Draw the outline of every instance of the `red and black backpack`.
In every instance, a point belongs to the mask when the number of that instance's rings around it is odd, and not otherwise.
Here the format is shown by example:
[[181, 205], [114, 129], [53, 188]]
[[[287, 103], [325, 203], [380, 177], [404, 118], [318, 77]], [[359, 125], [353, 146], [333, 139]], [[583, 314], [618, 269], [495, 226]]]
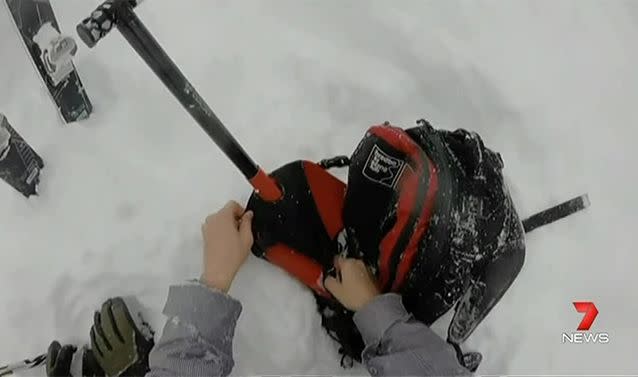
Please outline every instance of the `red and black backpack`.
[[[284, 268], [314, 290], [324, 326], [328, 332], [341, 346], [340, 352], [348, 359], [360, 360], [363, 342], [352, 320], [353, 313], [345, 309], [323, 289], [322, 280], [332, 268], [333, 257], [339, 253], [364, 260], [375, 274], [382, 292], [395, 292], [402, 295], [404, 305], [417, 319], [429, 325], [454, 307], [455, 313], [448, 331], [448, 340], [462, 357], [458, 345], [465, 341], [513, 282], [523, 265], [525, 252], [523, 228], [502, 177], [503, 162], [500, 155], [486, 148], [478, 135], [461, 129], [455, 131], [437, 130], [422, 119], [416, 127], [406, 130], [386, 124], [371, 127], [350, 157], [332, 160], [322, 166], [349, 165], [347, 188], [332, 180], [318, 189], [295, 188], [294, 193], [304, 192], [303, 196], [285, 202], [299, 205], [295, 215], [318, 219], [317, 228], [299, 226], [301, 222], [275, 215], [259, 221], [258, 229], [267, 229], [270, 223], [283, 222], [277, 226], [270, 225], [275, 233], [286, 221], [292, 229], [270, 235], [304, 253], [293, 255], [289, 251], [278, 253], [256, 245], [253, 252]], [[299, 161], [272, 173], [280, 181], [293, 181], [303, 185], [305, 180], [312, 180], [313, 172], [319, 165]], [[327, 195], [343, 196], [343, 219], [326, 220], [317, 206]], [[252, 203], [252, 207], [266, 204]], [[282, 209], [279, 213], [291, 213]]]

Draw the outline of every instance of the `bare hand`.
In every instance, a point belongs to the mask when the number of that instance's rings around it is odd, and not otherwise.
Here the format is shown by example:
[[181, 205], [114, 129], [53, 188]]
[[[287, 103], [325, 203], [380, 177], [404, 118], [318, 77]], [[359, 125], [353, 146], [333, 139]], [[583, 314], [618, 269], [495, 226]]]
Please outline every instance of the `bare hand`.
[[325, 279], [324, 284], [325, 288], [346, 308], [353, 311], [357, 311], [362, 308], [373, 299], [380, 294], [379, 290], [376, 285], [374, 277], [362, 260], [353, 259], [346, 259], [338, 256], [335, 260], [335, 266], [340, 276], [340, 280], [334, 278], [330, 276]]
[[248, 256], [253, 243], [253, 238], [251, 226], [253, 215], [252, 211], [246, 211], [236, 202], [230, 201], [218, 212], [207, 217], [202, 227], [202, 231], [204, 242], [204, 257], [202, 283], [227, 293], [237, 272]]

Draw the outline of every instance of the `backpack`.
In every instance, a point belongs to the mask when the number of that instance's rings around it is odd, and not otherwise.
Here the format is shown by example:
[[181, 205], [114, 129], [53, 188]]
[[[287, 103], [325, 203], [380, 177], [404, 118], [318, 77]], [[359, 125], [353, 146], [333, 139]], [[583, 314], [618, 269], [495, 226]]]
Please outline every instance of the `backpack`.
[[[454, 347], [462, 364], [472, 370], [476, 369], [481, 358], [479, 353], [463, 354], [459, 345], [466, 340], [512, 284], [522, 267], [525, 257], [524, 230], [502, 175], [504, 166], [501, 156], [486, 147], [478, 134], [461, 129], [453, 131], [437, 130], [424, 120], [419, 120], [416, 127], [403, 130], [388, 123], [370, 127], [350, 157], [325, 160], [319, 165], [301, 161], [294, 162], [272, 174], [276, 179], [285, 183], [285, 187], [311, 179], [316, 168], [349, 165], [347, 186], [334, 182], [307, 190], [295, 189], [294, 193], [305, 193], [291, 202], [300, 207], [295, 211], [280, 211], [317, 220], [316, 228], [298, 225], [303, 222], [276, 216], [263, 220], [258, 229], [268, 228], [268, 222], [286, 221], [290, 223], [285, 232], [273, 233], [273, 237], [304, 252], [271, 251], [266, 255], [263, 247], [254, 247], [252, 252], [282, 267], [314, 290], [323, 325], [329, 335], [339, 343], [343, 366], [351, 365], [354, 360], [360, 361], [364, 343], [352, 319], [353, 313], [345, 308], [322, 288], [322, 279], [333, 270], [332, 261], [336, 254], [363, 260], [374, 273], [382, 292], [395, 292], [401, 295], [405, 308], [418, 320], [429, 325], [453, 308], [455, 312], [448, 329], [448, 340]], [[323, 227], [317, 202], [329, 193], [332, 197], [343, 196], [342, 218], [324, 223], [342, 223], [343, 227], [338, 237], [336, 228], [325, 232], [316, 232]]]

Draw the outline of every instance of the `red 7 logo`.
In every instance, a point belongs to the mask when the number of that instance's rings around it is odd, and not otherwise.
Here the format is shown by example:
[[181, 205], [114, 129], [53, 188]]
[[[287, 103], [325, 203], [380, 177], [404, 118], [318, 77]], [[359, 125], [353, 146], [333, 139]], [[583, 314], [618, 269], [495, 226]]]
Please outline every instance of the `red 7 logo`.
[[598, 314], [599, 313], [594, 303], [592, 302], [573, 302], [574, 307], [576, 308], [577, 312], [581, 313], [585, 313], [585, 314], [578, 327], [577, 330], [585, 331], [589, 330]]

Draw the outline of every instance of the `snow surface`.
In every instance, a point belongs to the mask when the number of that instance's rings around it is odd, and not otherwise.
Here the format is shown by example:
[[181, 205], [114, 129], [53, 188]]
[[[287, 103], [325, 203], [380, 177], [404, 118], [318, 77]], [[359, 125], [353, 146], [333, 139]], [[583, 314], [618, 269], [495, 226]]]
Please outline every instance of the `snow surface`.
[[[502, 153], [514, 197], [521, 214], [529, 214], [588, 191], [593, 205], [586, 211], [529, 235], [527, 263], [513, 287], [467, 342], [466, 348], [485, 353], [479, 374], [638, 373], [636, 313], [637, 261], [635, 246], [637, 159], [635, 149], [638, 89], [638, 2], [629, 1], [387, 1], [363, 0], [285, 1], [156, 0], [143, 3], [138, 13], [208, 102], [256, 160], [269, 170], [295, 158], [316, 159], [351, 152], [369, 126], [387, 120], [407, 128], [423, 116], [442, 128], [463, 127], [480, 132], [487, 144]], [[169, 285], [198, 276], [201, 257], [200, 225], [205, 216], [233, 198], [245, 203], [250, 191], [245, 181], [116, 32], [91, 51], [81, 45], [75, 61], [96, 109], [92, 118], [82, 123], [63, 127], [14, 33], [8, 15], [0, 11], [0, 50], [2, 54], [0, 110], [45, 160], [39, 197], [26, 200], [6, 185], [0, 183], [0, 257], [0, 360], [7, 363], [43, 352], [51, 340], [86, 343], [93, 310], [110, 295], [135, 295], [140, 299], [155, 329], [161, 332], [161, 311]], [[231, 291], [245, 305], [235, 336], [236, 375], [291, 374], [366, 374], [362, 368], [341, 372], [335, 345], [324, 334], [310, 293], [279, 270], [252, 256], [239, 274]], [[571, 306], [574, 300], [594, 300], [600, 312], [592, 330], [609, 332], [610, 344], [561, 344], [561, 332], [574, 332], [582, 316]], [[63, 32], [73, 33], [76, 23], [88, 15], [97, 1], [67, 0], [54, 2]], [[449, 315], [434, 326], [443, 334]]]

